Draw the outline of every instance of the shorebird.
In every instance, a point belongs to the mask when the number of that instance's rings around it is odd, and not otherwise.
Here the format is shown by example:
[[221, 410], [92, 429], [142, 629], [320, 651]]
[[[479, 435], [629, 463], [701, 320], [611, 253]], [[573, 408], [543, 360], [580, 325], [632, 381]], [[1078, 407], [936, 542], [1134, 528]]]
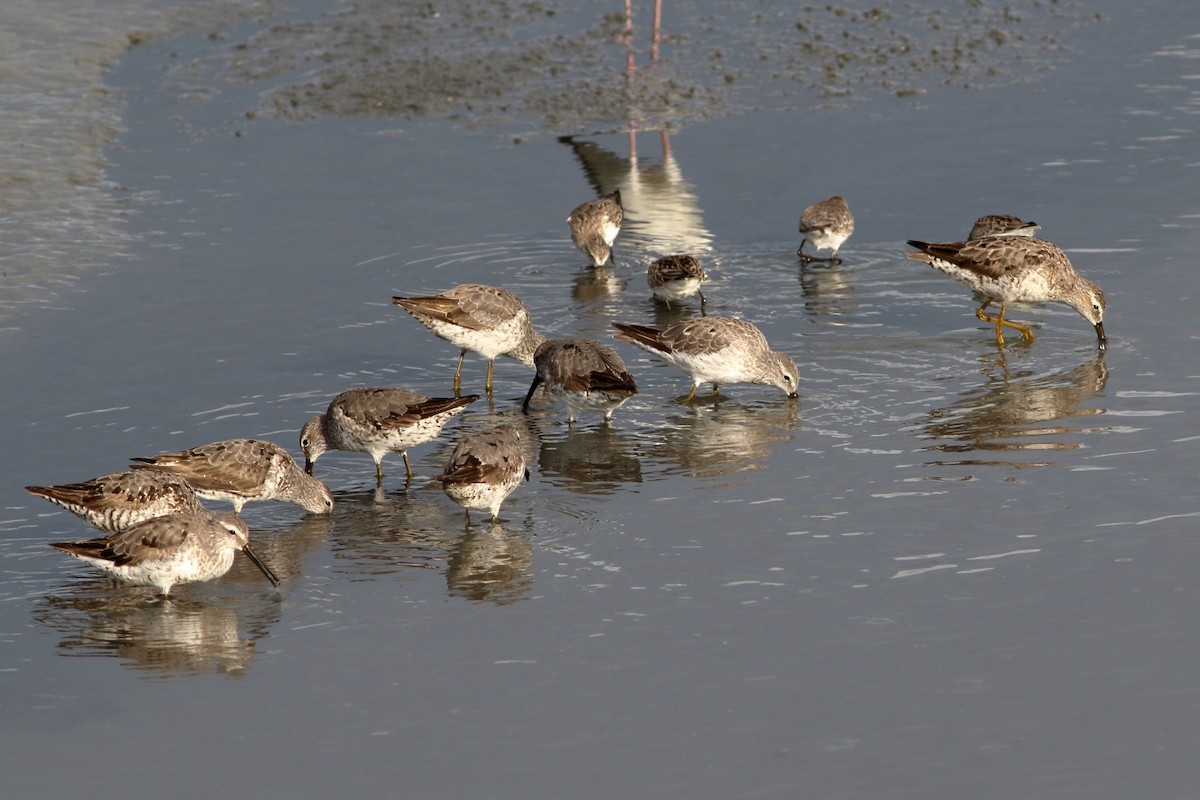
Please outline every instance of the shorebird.
[[276, 588], [279, 583], [278, 578], [255, 554], [249, 544], [249, 531], [244, 521], [234, 514], [213, 514], [206, 511], [201, 513], [182, 513], [153, 518], [109, 536], [86, 541], [54, 543], [50, 546], [76, 557], [122, 580], [139, 585], [156, 586], [166, 597], [174, 584], [212, 580], [226, 574], [233, 564], [235, 552], [241, 550]]
[[854, 219], [844, 198], [838, 194], [805, 208], [799, 218], [798, 229], [803, 237], [797, 255], [807, 260], [823, 260], [816, 257], [806, 255], [803, 251], [804, 244], [809, 241], [817, 251], [828, 249], [832, 250], [830, 258], [824, 260], [835, 261], [839, 247], [847, 240], [854, 230]]
[[202, 513], [206, 511], [192, 487], [181, 478], [165, 472], [137, 469], [102, 476], [83, 482], [49, 486], [27, 486], [25, 490], [65, 508], [91, 525], [106, 533], [116, 533], [152, 518], [179, 513]]
[[[1077, 274], [1065, 253], [1052, 243], [1028, 236], [992, 236], [967, 242], [931, 243], [911, 240], [907, 243], [921, 252], [907, 254], [908, 258], [929, 264], [965, 284], [985, 298], [975, 314], [980, 320], [994, 324], [997, 343], [1002, 346], [1004, 342], [1002, 328], [1008, 327], [1020, 332], [1024, 341], [1032, 342], [1035, 336], [1029, 327], [1004, 319], [1006, 305], [1015, 302], [1060, 302], [1069, 306], [1094, 325], [1101, 351], [1107, 347], [1103, 321], [1106, 304], [1105, 297], [1099, 286]], [[991, 302], [1000, 302], [1000, 313], [993, 317], [984, 313]]]
[[705, 317], [678, 322], [663, 328], [651, 326], [612, 323], [618, 331], [614, 338], [630, 342], [688, 373], [693, 381], [692, 389], [684, 401], [692, 401], [699, 386], [705, 382], [712, 382], [715, 395], [720, 383], [751, 383], [775, 386], [793, 398], [798, 396], [799, 373], [795, 362], [789, 355], [772, 351], [763, 333], [753, 324], [741, 319], [725, 317]]
[[135, 469], [148, 469], [172, 474], [186, 481], [200, 497], [232, 504], [236, 513], [240, 513], [245, 503], [271, 500], [291, 502], [314, 514], [331, 513], [334, 501], [329, 489], [322, 483], [301, 470], [286, 450], [273, 442], [253, 439], [230, 439], [211, 443], [178, 452], [133, 459]]
[[618, 188], [609, 194], [577, 206], [567, 218], [572, 241], [580, 250], [591, 258], [593, 267], [601, 267], [611, 258], [611, 247], [620, 229], [623, 219], [620, 190]]
[[467, 435], [460, 439], [439, 479], [447, 496], [463, 507], [469, 521], [471, 508], [490, 510], [492, 523], [499, 523], [498, 514], [502, 503], [522, 481], [529, 478], [518, 431], [514, 426], [503, 424], [488, 430]]
[[689, 255], [672, 255], [655, 260], [649, 265], [647, 273], [647, 282], [655, 298], [661, 300], [670, 308], [672, 301], [680, 301], [694, 294], [699, 294], [702, 310], [707, 302], [699, 287], [709, 279], [697, 259]]
[[533, 330], [527, 308], [515, 294], [504, 289], [481, 284], [461, 284], [437, 295], [418, 297], [393, 297], [392, 302], [408, 311], [415, 319], [435, 334], [461, 348], [454, 379], [454, 390], [456, 394], [460, 391], [463, 360], [468, 351], [475, 352], [488, 359], [485, 389], [490, 394], [493, 389], [492, 377], [494, 358], [504, 354], [533, 370], [533, 353], [546, 338]]
[[564, 402], [568, 411], [568, 423], [573, 422], [581, 412], [600, 411], [606, 420], [610, 420], [614, 410], [638, 392], [635, 382], [619, 355], [611, 347], [583, 338], [551, 339], [541, 345], [535, 353], [536, 374], [522, 405], [522, 411], [527, 413], [530, 400], [537, 387], [544, 382], [548, 394]]
[[381, 461], [386, 453], [394, 451], [402, 454], [408, 479], [413, 474], [405, 451], [409, 448], [436, 438], [445, 424], [469, 405], [479, 399], [478, 395], [447, 398], [431, 398], [400, 388], [363, 388], [348, 389], [333, 398], [324, 415], [314, 416], [305, 423], [300, 433], [300, 445], [306, 457], [305, 470], [311, 474], [315, 462], [319, 456], [330, 450], [369, 453], [375, 462], [377, 483], [382, 484], [384, 476]]
[[1035, 222], [1025, 221], [1018, 217], [1009, 215], [985, 215], [976, 220], [967, 238], [973, 240], [991, 236], [1033, 236], [1037, 233], [1041, 226]]

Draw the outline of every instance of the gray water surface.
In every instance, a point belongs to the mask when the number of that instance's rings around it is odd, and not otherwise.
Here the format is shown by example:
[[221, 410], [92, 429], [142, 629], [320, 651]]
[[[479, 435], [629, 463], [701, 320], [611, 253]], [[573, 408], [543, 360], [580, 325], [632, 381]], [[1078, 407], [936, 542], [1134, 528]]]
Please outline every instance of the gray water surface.
[[[1194, 255], [1199, 236], [1196, 23], [1185, 3], [1091, 9], [1014, 4], [1005, 48], [976, 56], [984, 70], [946, 85], [953, 66], [907, 73], [896, 87], [865, 67], [836, 94], [782, 69], [795, 43], [757, 7], [667, 3], [661, 58], [697, 87], [664, 134], [572, 103], [561, 127], [537, 105], [562, 87], [539, 70], [504, 99], [364, 113], [329, 105], [302, 87], [348, 80], [330, 31], [351, 29], [375, 10], [310, 2], [130, 50], [103, 80], [124, 105], [101, 181], [123, 255], [78, 272], [47, 308], [14, 308], [3, 333], [6, 480], [0, 482], [4, 797], [351, 797], [1192, 798], [1200, 703], [1195, 478]], [[275, 503], [246, 507], [257, 551], [284, 580], [277, 594], [243, 561], [222, 581], [182, 587], [170, 604], [103, 578], [45, 545], [92, 535], [83, 523], [21, 489], [111, 473], [137, 457], [235, 436], [269, 437], [296, 453], [299, 425], [348, 385], [390, 385], [448, 395], [457, 354], [389, 302], [475, 280], [517, 291], [543, 333], [609, 339], [611, 321], [664, 322], [698, 313], [696, 305], [668, 312], [651, 303], [643, 272], [650, 258], [684, 247], [704, 256], [709, 312], [750, 318], [802, 368], [799, 402], [769, 387], [729, 386], [686, 406], [687, 376], [617, 342], [642, 390], [604, 425], [537, 400], [528, 418], [518, 410], [532, 374], [511, 360], [496, 362], [496, 391], [410, 456], [417, 475], [407, 487], [397, 456], [378, 490], [366, 455], [329, 453], [316, 466], [338, 501], [331, 519]], [[1037, 341], [998, 348], [963, 286], [904, 256], [906, 239], [959, 239], [984, 212], [1031, 217], [1108, 296], [1109, 350], [1100, 353], [1089, 325], [1064, 306], [1012, 308], [1009, 316], [1035, 324]], [[471, 521], [432, 484], [458, 434], [503, 419], [523, 427], [533, 478], [506, 501], [499, 527]], [[605, 37], [618, 6], [590, 4], [469, 27], [504, 32], [491, 43], [590, 42], [563, 86], [589, 80], [592, 58], [624, 81], [625, 45]], [[566, 236], [571, 207], [616, 185], [630, 201], [613, 269], [590, 270]], [[846, 195], [859, 223], [837, 266], [798, 262], [798, 211], [833, 192]], [[916, 5], [882, 5], [924, 49], [942, 44]], [[970, 31], [1005, 12], [984, 3], [978, 13], [949, 12], [948, 29]], [[480, 392], [486, 363], [468, 355], [463, 388]], [[271, 111], [278, 97], [309, 97], [294, 116]], [[449, 9], [431, 20], [459, 36], [465, 23]], [[864, 8], [847, 37], [869, 50]], [[645, 27], [635, 28], [637, 65], [648, 73]], [[701, 69], [716, 48], [736, 66]]]

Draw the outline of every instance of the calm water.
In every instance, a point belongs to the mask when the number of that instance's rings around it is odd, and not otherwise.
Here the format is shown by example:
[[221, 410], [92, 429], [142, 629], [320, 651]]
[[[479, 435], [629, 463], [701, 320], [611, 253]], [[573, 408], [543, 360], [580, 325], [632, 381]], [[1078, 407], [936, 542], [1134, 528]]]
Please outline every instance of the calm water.
[[[109, 165], [82, 186], [107, 213], [91, 263], [55, 285], [31, 262], [16, 258], [2, 303], [6, 466], [0, 484], [0, 620], [5, 796], [350, 797], [1192, 798], [1200, 700], [1194, 441], [1200, 374], [1194, 367], [1200, 35], [1187, 4], [1105, 8], [1106, 20], [1054, 23], [1055, 49], [1017, 48], [1006, 73], [978, 88], [944, 87], [928, 67], [912, 95], [863, 78], [838, 96], [801, 81], [748, 81], [752, 59], [737, 60], [670, 136], [615, 133], [619, 123], [562, 129], [532, 111], [538, 95], [521, 83], [513, 109], [455, 116], [326, 114], [295, 122], [246, 112], [312, 78], [316, 65], [282, 57], [271, 71], [256, 62], [291, 25], [324, 34], [325, 8], [315, 3], [132, 49], [105, 77], [119, 138], [94, 143]], [[532, 376], [513, 361], [497, 362], [495, 395], [410, 456], [418, 475], [407, 489], [396, 457], [379, 492], [366, 456], [330, 453], [317, 466], [339, 501], [331, 520], [272, 503], [246, 509], [258, 551], [285, 581], [278, 595], [244, 562], [219, 583], [184, 587], [170, 605], [98, 577], [45, 544], [90, 535], [82, 522], [23, 492], [24, 484], [75, 481], [123, 468], [126, 459], [234, 436], [268, 437], [294, 450], [300, 424], [347, 385], [392, 385], [448, 394], [457, 353], [390, 304], [390, 298], [479, 280], [516, 290], [545, 334], [608, 337], [610, 321], [663, 322], [698, 311], [663, 312], [650, 302], [643, 269], [650, 257], [686, 247], [710, 265], [709, 312], [753, 319], [803, 370], [799, 403], [765, 387], [724, 386], [719, 400], [681, 406], [687, 376], [619, 344], [642, 390], [606, 427], [591, 418], [568, 430], [562, 410], [540, 402], [528, 419], [515, 412]], [[998, 350], [962, 286], [903, 257], [905, 238], [956, 239], [984, 212], [1032, 217], [1108, 295], [1109, 351], [1099, 355], [1090, 326], [1064, 307], [1014, 309], [1009, 316], [1039, 324], [1036, 343]], [[526, 426], [534, 477], [505, 503], [503, 525], [465, 524], [461, 511], [430, 485], [458, 432], [501, 418]], [[565, 216], [576, 203], [619, 184], [629, 202], [615, 270], [588, 270], [566, 236]], [[834, 192], [846, 195], [859, 223], [838, 267], [797, 263], [798, 210]], [[699, 69], [694, 47], [774, 45], [753, 22], [718, 4], [680, 6], [680, 68]], [[591, 4], [542, 26], [580, 31], [616, 7]], [[75, 210], [45, 201], [44, 229], [69, 229]], [[468, 356], [464, 387], [481, 389], [485, 362]], [[223, 66], [244, 51], [256, 81]], [[619, 82], [623, 49], [600, 43]]]

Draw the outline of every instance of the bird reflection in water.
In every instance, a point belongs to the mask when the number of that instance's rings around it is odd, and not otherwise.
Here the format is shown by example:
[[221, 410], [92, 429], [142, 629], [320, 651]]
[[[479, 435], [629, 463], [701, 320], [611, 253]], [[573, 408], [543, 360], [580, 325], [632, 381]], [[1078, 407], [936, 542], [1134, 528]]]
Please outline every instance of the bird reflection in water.
[[[634, 107], [628, 122], [628, 156], [623, 156], [576, 136], [562, 136], [558, 141], [570, 146], [595, 196], [604, 196], [619, 188], [625, 223], [614, 247], [626, 253], [633, 244], [635, 250], [663, 255], [684, 254], [701, 258], [712, 253], [713, 236], [705, 225], [698, 198], [693, 187], [685, 178], [672, 150], [667, 118], [645, 126], [642, 110]], [[624, 39], [627, 49], [625, 80], [629, 85], [655, 80], [654, 65], [658, 58], [661, 35], [661, 0], [656, 0], [651, 34], [650, 67], [646, 72], [639, 72], [633, 38], [633, 19], [631, 3], [626, 1]], [[573, 297], [577, 302], [596, 301], [607, 292], [610, 296], [623, 290], [626, 284], [616, 273], [595, 269], [577, 276]], [[648, 133], [657, 133], [662, 155], [660, 160], [642, 160], [639, 156], [637, 137], [640, 127]], [[640, 267], [643, 272], [652, 259], [648, 258]], [[638, 283], [645, 281], [639, 274]]]
[[543, 432], [539, 437], [538, 469], [544, 481], [580, 494], [604, 495], [616, 493], [626, 484], [642, 482], [642, 467], [632, 438], [611, 426], [598, 426], [587, 429], [571, 431], [559, 436], [553, 436]]
[[840, 264], [834, 264], [827, 261], [815, 261], [801, 258], [799, 265], [799, 281], [801, 285], [804, 309], [810, 317], [844, 317], [850, 315], [856, 310], [858, 302], [855, 296], [855, 286], [851, 280], [851, 272]]
[[698, 478], [718, 478], [765, 470], [776, 446], [792, 440], [800, 424], [799, 403], [792, 402], [769, 405], [746, 405], [716, 400], [702, 410], [687, 414], [670, 415], [664, 423], [671, 428], [670, 433], [654, 451], [655, 458], [666, 464], [668, 473], [679, 473]]
[[512, 603], [522, 598], [533, 586], [534, 578], [531, 571], [533, 555], [530, 545], [521, 533], [508, 531], [500, 525], [488, 525], [468, 530], [450, 556], [446, 574], [447, 586], [450, 595], [478, 602], [490, 602], [500, 605]]
[[[333, 518], [329, 515], [307, 515], [280, 522], [260, 523], [256, 520], [250, 522], [252, 543], [255, 551], [264, 562], [270, 565], [286, 590], [288, 581], [302, 578], [304, 574], [304, 563], [309, 554], [324, 548], [333, 527]], [[252, 588], [256, 585], [261, 586], [262, 576], [254, 566], [238, 558], [223, 581]], [[335, 503], [340, 501], [340, 496], [335, 496]], [[290, 512], [280, 511], [280, 515]], [[259, 514], [260, 519], [266, 515]]]
[[131, 668], [145, 671], [148, 677], [167, 678], [206, 674], [242, 675], [252, 663], [255, 642], [280, 620], [279, 602], [256, 602], [251, 606], [190, 597], [151, 598], [141, 587], [132, 587], [123, 593], [113, 594], [111, 581], [100, 578], [74, 585], [66, 591], [42, 599], [32, 611], [35, 621], [63, 635], [57, 647], [66, 656], [115, 657]]
[[[241, 674], [249, 668], [254, 654], [254, 642], [280, 620], [279, 596], [262, 592], [263, 575], [247, 560], [237, 559], [228, 573], [217, 581], [190, 585], [164, 599], [155, 589], [114, 583], [111, 579], [99, 576], [73, 584], [42, 600], [33, 613], [37, 622], [64, 635], [58, 647], [67, 655], [117, 657], [134, 669], [145, 670], [160, 678], [214, 673]], [[253, 547], [280, 579], [282, 587], [302, 575], [305, 556], [323, 546], [333, 523], [329, 515], [308, 515], [268, 529], [257, 521], [251, 522]]]
[[458, 534], [446, 526], [448, 508], [442, 501], [440, 489], [410, 490], [406, 492], [395, 492], [380, 499], [378, 492], [362, 492], [356, 495], [338, 495], [339, 508], [332, 549], [336, 560], [334, 568], [338, 573], [364, 578], [398, 573], [411, 569], [442, 569], [457, 543]]
[[[1083, 430], [1082, 424], [1064, 421], [1106, 413], [1104, 408], [1082, 408], [1083, 404], [1104, 390], [1108, 375], [1102, 352], [1067, 372], [1039, 376], [1025, 371], [1012, 375], [1002, 354], [999, 359], [990, 356], [989, 378], [983, 386], [968, 392], [952, 405], [931, 412], [924, 426], [928, 437], [939, 441], [925, 449], [935, 452], [967, 454], [1063, 451], [1082, 447], [1077, 435]], [[999, 464], [1019, 468], [1050, 465], [1049, 461], [1021, 461], [1005, 458], [988, 458], [978, 455], [955, 460], [940, 459], [929, 463], [940, 466], [953, 466]]]
[[462, 514], [446, 503], [438, 484], [380, 498], [376, 492], [365, 492], [355, 496], [338, 495], [337, 530], [334, 547], [335, 571], [359, 580], [417, 570], [444, 570], [449, 596], [505, 604], [521, 598], [533, 584], [531, 549], [522, 534], [499, 526], [464, 524]]

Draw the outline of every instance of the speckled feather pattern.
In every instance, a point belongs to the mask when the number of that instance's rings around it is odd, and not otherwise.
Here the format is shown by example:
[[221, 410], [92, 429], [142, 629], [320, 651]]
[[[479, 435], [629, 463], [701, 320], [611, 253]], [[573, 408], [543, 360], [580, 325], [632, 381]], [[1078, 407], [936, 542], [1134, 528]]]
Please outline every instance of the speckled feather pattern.
[[805, 208], [798, 221], [798, 229], [803, 238], [801, 245], [806, 241], [812, 244], [815, 250], [830, 249], [835, 257], [840, 247], [854, 231], [854, 219], [845, 199], [839, 195], [835, 195]]
[[727, 317], [703, 317], [683, 321], [664, 327], [612, 323], [618, 332], [614, 337], [635, 344], [688, 373], [692, 377], [694, 387], [706, 382], [721, 383], [749, 383], [776, 386], [790, 396], [797, 395], [799, 372], [792, 357], [771, 350], [765, 336], [757, 326], [742, 319]]
[[70, 511], [94, 527], [106, 533], [116, 533], [152, 518], [179, 513], [202, 513], [206, 510], [192, 487], [182, 479], [165, 472], [144, 469], [127, 471], [105, 475], [84, 482], [49, 486], [27, 486], [26, 490]]
[[1018, 217], [1010, 215], [985, 215], [976, 220], [967, 238], [971, 240], [992, 236], [1034, 236], [1041, 226], [1031, 221], [1025, 221]]
[[546, 338], [533, 330], [528, 310], [518, 296], [504, 289], [483, 284], [461, 284], [437, 295], [420, 297], [392, 297], [393, 303], [405, 309], [419, 322], [435, 334], [464, 350], [477, 353], [490, 360], [505, 355], [533, 369], [533, 352]]
[[186, 450], [133, 460], [135, 469], [153, 469], [170, 473], [184, 480], [203, 498], [231, 503], [238, 513], [247, 502], [276, 500], [294, 503], [312, 513], [324, 514], [332, 512], [333, 496], [324, 484], [304, 472], [285, 449], [272, 442], [253, 439], [230, 439], [211, 443]]
[[573, 421], [580, 413], [594, 411], [602, 413], [608, 420], [616, 408], [638, 392], [635, 382], [618, 353], [609, 346], [583, 338], [550, 339], [539, 347], [535, 355], [537, 373], [523, 407], [527, 408], [530, 397], [538, 385], [544, 383], [548, 394], [566, 404], [569, 420]]
[[466, 435], [458, 441], [440, 478], [445, 494], [465, 509], [489, 509], [493, 522], [497, 519], [501, 503], [528, 477], [519, 432], [512, 425], [499, 425], [491, 429]]
[[1107, 302], [1102, 290], [1093, 282], [1078, 275], [1066, 254], [1054, 244], [1034, 237], [1018, 236], [995, 236], [964, 242], [932, 243], [909, 241], [909, 245], [921, 251], [907, 254], [910, 259], [927, 263], [965, 284], [986, 297], [1005, 304], [1015, 302], [1059, 302], [1070, 306], [1096, 327], [1102, 346], [1104, 341], [1102, 324]]
[[325, 414], [309, 419], [301, 433], [301, 446], [310, 465], [322, 454], [330, 450], [369, 453], [378, 467], [384, 454], [391, 452], [403, 453], [410, 448], [436, 438], [446, 423], [478, 399], [478, 395], [441, 398], [431, 398], [402, 388], [386, 387], [351, 388], [336, 396], [329, 405]]
[[582, 204], [576, 207], [567, 218], [571, 238], [576, 247], [591, 258], [593, 266], [602, 266], [611, 258], [611, 247], [621, 227], [623, 219], [620, 190], [615, 190], [609, 194]]
[[122, 580], [135, 584], [155, 586], [166, 595], [175, 584], [211, 580], [223, 576], [231, 569], [236, 551], [243, 551], [275, 586], [279, 580], [255, 555], [249, 545], [249, 529], [237, 515], [202, 512], [175, 514], [154, 518], [107, 537], [79, 542], [55, 543], [51, 546], [87, 562]]
[[688, 255], [671, 255], [653, 261], [649, 266], [647, 272], [647, 282], [654, 296], [669, 303], [683, 300], [698, 292], [701, 285], [709, 279], [696, 257]]

